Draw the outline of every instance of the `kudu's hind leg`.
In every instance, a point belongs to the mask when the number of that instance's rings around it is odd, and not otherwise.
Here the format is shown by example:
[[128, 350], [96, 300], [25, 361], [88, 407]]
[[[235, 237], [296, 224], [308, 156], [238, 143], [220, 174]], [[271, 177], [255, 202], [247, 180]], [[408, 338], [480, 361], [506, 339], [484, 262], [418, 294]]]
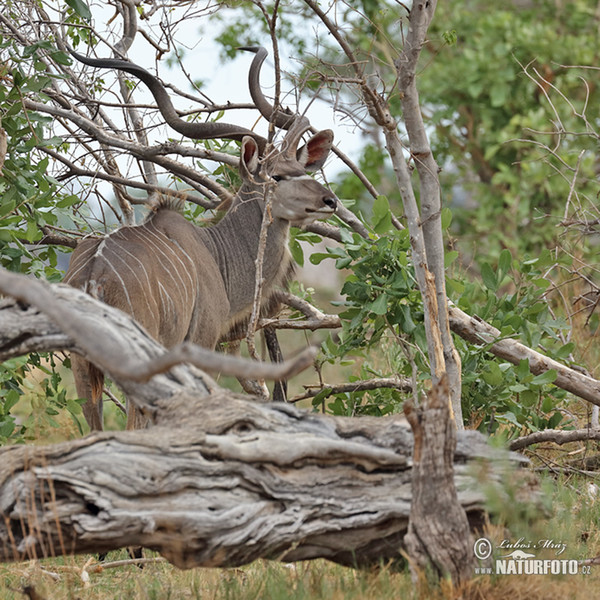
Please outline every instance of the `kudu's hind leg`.
[[[263, 330], [264, 337], [271, 362], [283, 362], [284, 358], [281, 349], [277, 336], [276, 330], [271, 327], [265, 327]], [[287, 382], [285, 379], [280, 381], [275, 381], [273, 391], [273, 401], [278, 402], [287, 402]]]
[[89, 362], [77, 355], [71, 354], [71, 364], [78, 396], [87, 400], [82, 407], [84, 416], [91, 430], [103, 431], [103, 412], [102, 393], [104, 381], [104, 376], [102, 372]]

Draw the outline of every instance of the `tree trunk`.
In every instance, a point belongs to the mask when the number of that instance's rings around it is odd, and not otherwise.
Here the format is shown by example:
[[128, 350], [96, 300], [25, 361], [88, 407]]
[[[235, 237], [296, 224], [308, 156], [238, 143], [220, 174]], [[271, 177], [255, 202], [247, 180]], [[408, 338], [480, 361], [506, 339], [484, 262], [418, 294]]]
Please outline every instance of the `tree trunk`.
[[474, 575], [474, 559], [468, 519], [458, 497], [453, 472], [453, 463], [456, 444], [456, 429], [449, 415], [449, 390], [445, 376], [438, 385], [433, 387], [424, 403], [417, 408], [411, 403], [405, 403], [405, 413], [413, 431], [414, 439], [412, 486], [412, 500], [408, 532], [404, 540], [411, 558], [411, 568], [413, 579], [418, 580], [420, 573], [432, 567], [438, 579], [449, 576], [454, 582], [467, 580]]

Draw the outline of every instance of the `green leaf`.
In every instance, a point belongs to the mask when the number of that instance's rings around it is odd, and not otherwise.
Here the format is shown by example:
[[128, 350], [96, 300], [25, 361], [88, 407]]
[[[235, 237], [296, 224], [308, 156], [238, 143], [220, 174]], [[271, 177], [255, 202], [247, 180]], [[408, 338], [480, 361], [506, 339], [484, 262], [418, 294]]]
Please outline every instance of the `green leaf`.
[[496, 274], [488, 263], [484, 263], [481, 268], [481, 274], [483, 282], [486, 287], [492, 291], [496, 291], [498, 284]]
[[500, 254], [498, 264], [499, 280], [501, 281], [505, 275], [509, 272], [511, 266], [512, 258], [510, 251], [507, 249], [503, 249]]
[[333, 389], [329, 387], [325, 387], [315, 395], [312, 400], [312, 405], [315, 406], [319, 404], [326, 398], [330, 396]]
[[15, 422], [13, 418], [9, 417], [4, 421], [0, 423], [0, 437], [7, 438], [11, 435], [15, 428]]
[[446, 251], [444, 258], [444, 266], [447, 268], [457, 259], [459, 255], [458, 251], [452, 250], [448, 251]]
[[452, 220], [452, 212], [450, 208], [446, 207], [444, 207], [441, 211], [441, 225], [443, 230], [445, 230], [449, 228], [451, 224]]
[[537, 401], [539, 397], [539, 393], [532, 390], [526, 390], [520, 394], [520, 399], [522, 406], [529, 408], [533, 406]]
[[543, 400], [542, 403], [541, 408], [543, 412], [548, 413], [555, 408], [556, 401], [557, 400], [550, 395], [546, 395]]
[[388, 306], [387, 305], [387, 295], [383, 292], [376, 300], [372, 302], [367, 305], [370, 311], [377, 315], [383, 315], [387, 313]]
[[411, 314], [410, 307], [406, 305], [402, 305], [401, 310], [402, 310], [403, 320], [402, 325], [402, 329], [405, 333], [410, 334], [415, 330], [417, 326], [414, 321]]
[[0, 201], [0, 218], [3, 217], [9, 213], [14, 209], [16, 205], [16, 201], [15, 200], [11, 200], [9, 201]]
[[319, 265], [323, 260], [327, 259], [334, 258], [334, 256], [328, 253], [318, 253], [318, 252], [310, 255], [309, 259], [311, 263], [315, 265]]
[[12, 389], [7, 392], [4, 401], [4, 413], [7, 414], [13, 406], [15, 406], [19, 400], [20, 396], [19, 391]]
[[352, 258], [348, 256], [347, 257], [339, 258], [336, 261], [335, 265], [336, 269], [344, 269], [350, 266], [352, 262]]
[[497, 415], [496, 418], [499, 422], [505, 422], [518, 426], [520, 426], [520, 424], [514, 413], [510, 412], [507, 412], [500, 415]]
[[563, 415], [559, 412], [557, 412], [553, 414], [553, 416], [549, 419], [548, 424], [548, 429], [552, 429], [556, 428], [563, 419]]
[[304, 253], [301, 244], [295, 239], [291, 239], [289, 245], [290, 252], [295, 262], [300, 266], [304, 266]]
[[383, 234], [391, 229], [391, 213], [388, 199], [385, 195], [380, 195], [375, 200], [373, 206], [372, 226], [376, 233]]
[[517, 371], [516, 373], [518, 378], [522, 380], [526, 379], [530, 375], [529, 360], [527, 359], [521, 359], [517, 367]]
[[498, 364], [494, 362], [490, 362], [487, 366], [487, 370], [482, 373], [482, 376], [485, 382], [492, 386], [500, 386], [504, 381], [504, 375]]
[[532, 281], [533, 284], [537, 287], [544, 290], [546, 289], [550, 286], [551, 282], [549, 280], [542, 278], [537, 278]]
[[77, 14], [85, 20], [91, 20], [92, 16], [90, 9], [86, 2], [82, 0], [65, 0], [66, 4], [72, 8]]
[[498, 82], [491, 86], [490, 93], [491, 105], [494, 107], [499, 107], [504, 105], [508, 92], [508, 86], [503, 83], [505, 82]]
[[575, 348], [575, 344], [573, 342], [569, 342], [558, 349], [555, 353], [555, 357], [561, 359], [565, 359], [569, 357]]
[[58, 63], [62, 65], [67, 65], [65, 66], [71, 65], [72, 61], [70, 55], [64, 52], [60, 51], [56, 51], [51, 54], [52, 58]]
[[557, 371], [555, 369], [551, 369], [547, 371], [536, 376], [532, 379], [531, 383], [538, 385], [541, 385], [553, 383], [556, 379], [557, 375]]

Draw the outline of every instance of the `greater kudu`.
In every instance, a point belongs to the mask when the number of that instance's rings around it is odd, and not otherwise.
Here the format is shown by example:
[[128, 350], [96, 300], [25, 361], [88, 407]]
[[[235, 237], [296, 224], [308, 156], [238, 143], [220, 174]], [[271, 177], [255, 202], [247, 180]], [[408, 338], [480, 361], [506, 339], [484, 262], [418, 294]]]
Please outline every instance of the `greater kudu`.
[[[215, 225], [201, 228], [193, 225], [167, 203], [160, 205], [144, 223], [138, 226], [125, 226], [102, 238], [92, 237], [83, 240], [73, 253], [65, 281], [130, 314], [156, 339], [169, 348], [185, 339], [211, 349], [225, 336], [248, 318], [253, 304], [255, 284], [255, 264], [266, 196], [271, 193], [271, 218], [264, 252], [262, 310], [268, 312], [275, 302], [275, 289], [286, 282], [292, 264], [287, 246], [289, 225], [304, 225], [334, 213], [337, 201], [335, 195], [306, 174], [323, 166], [332, 145], [333, 133], [328, 129], [315, 134], [299, 149], [299, 142], [310, 126], [305, 117], [294, 118], [286, 112], [274, 110], [261, 92], [259, 82], [260, 67], [266, 56], [265, 49], [251, 48], [256, 54], [249, 73], [250, 92], [257, 108], [277, 126], [288, 129], [279, 149], [271, 148], [263, 138], [248, 130], [230, 124], [188, 122], [179, 118], [164, 87], [153, 75], [135, 64], [115, 59], [92, 59], [73, 53], [76, 58], [87, 65], [122, 70], [134, 75], [146, 84], [152, 93], [165, 120], [175, 130], [193, 139], [232, 139], [241, 141], [240, 173], [242, 184], [225, 216]], [[87, 401], [83, 405], [84, 416], [92, 429], [103, 429], [102, 404], [103, 373], [81, 357], [72, 355], [72, 366], [78, 394]], [[132, 406], [128, 406], [127, 428], [139, 427], [144, 421]]]

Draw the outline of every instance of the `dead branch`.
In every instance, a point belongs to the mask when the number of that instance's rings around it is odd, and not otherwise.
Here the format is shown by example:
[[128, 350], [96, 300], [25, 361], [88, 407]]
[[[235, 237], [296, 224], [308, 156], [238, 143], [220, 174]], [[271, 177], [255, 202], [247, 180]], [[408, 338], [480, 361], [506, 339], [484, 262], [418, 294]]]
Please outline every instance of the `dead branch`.
[[536, 375], [553, 369], [557, 371], [557, 376], [553, 384], [572, 393], [600, 407], [600, 381], [572, 369], [525, 346], [514, 339], [502, 338], [499, 330], [475, 316], [469, 316], [454, 305], [450, 305], [449, 310], [451, 330], [466, 340], [475, 344], [485, 345], [489, 352], [514, 364], [519, 364], [521, 360], [528, 360], [530, 371]]
[[306, 399], [311, 398], [325, 391], [327, 392], [326, 397], [334, 394], [343, 393], [349, 393], [363, 391], [367, 391], [384, 388], [389, 388], [398, 390], [404, 392], [411, 392], [413, 388], [411, 381], [407, 379], [398, 377], [389, 377], [385, 378], [376, 378], [331, 385], [325, 384], [318, 386], [304, 386], [306, 391], [302, 394], [295, 396], [287, 401], [293, 403]]
[[545, 442], [551, 442], [560, 445], [573, 442], [600, 440], [600, 431], [592, 429], [561, 430], [546, 429], [548, 430], [538, 431], [516, 439], [510, 442], [509, 446], [510, 450], [516, 451], [535, 444]]

